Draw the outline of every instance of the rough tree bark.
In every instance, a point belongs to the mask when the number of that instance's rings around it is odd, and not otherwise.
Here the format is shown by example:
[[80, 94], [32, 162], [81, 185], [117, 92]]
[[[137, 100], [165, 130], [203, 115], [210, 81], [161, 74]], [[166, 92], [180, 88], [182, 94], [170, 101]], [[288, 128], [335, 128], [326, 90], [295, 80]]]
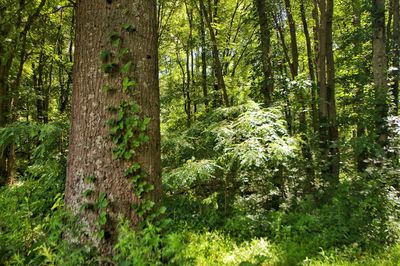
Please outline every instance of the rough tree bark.
[[[145, 199], [134, 194], [135, 183], [124, 176], [124, 171], [135, 162], [140, 164], [142, 172], [155, 189], [146, 196], [157, 204], [161, 199], [160, 159], [159, 98], [158, 73], [156, 0], [126, 0], [113, 1], [95, 0], [81, 0], [77, 2], [75, 50], [73, 75], [72, 112], [71, 116], [72, 122], [65, 194], [65, 201], [68, 208], [81, 218], [82, 223], [86, 225], [87, 231], [82, 240], [90, 241], [97, 245], [103, 254], [109, 254], [116, 237], [116, 230], [118, 215], [130, 220], [133, 226], [137, 225], [141, 219], [133, 206]], [[146, 131], [150, 140], [142, 144], [131, 161], [115, 160], [112, 150], [114, 145], [110, 137], [110, 128], [106, 123], [113, 115], [106, 109], [120, 105], [122, 101], [131, 102], [133, 98], [141, 108], [140, 115], [151, 119]], [[128, 48], [122, 57], [132, 64], [131, 68], [125, 69], [127, 74], [137, 82], [131, 96], [121, 90], [121, 72], [107, 75], [100, 70], [103, 64], [99, 54], [108, 50], [115, 56], [121, 47]], [[98, 212], [80, 208], [89, 200], [84, 195], [90, 188], [93, 192], [91, 198], [96, 202], [102, 194], [108, 200], [107, 217], [102, 241], [96, 240], [96, 222], [99, 218]], [[107, 83], [116, 90], [112, 93], [102, 90]], [[110, 44], [110, 39], [115, 41], [117, 35], [120, 41], [117, 46]]]

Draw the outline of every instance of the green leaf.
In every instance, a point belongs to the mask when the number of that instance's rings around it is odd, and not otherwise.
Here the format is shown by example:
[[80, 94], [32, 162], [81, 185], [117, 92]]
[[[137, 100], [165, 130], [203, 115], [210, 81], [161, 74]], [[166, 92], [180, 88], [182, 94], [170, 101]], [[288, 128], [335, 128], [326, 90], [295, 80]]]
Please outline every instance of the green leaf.
[[97, 205], [98, 209], [104, 209], [108, 206], [108, 202], [107, 198], [106, 193], [102, 192], [99, 195], [98, 203]]
[[106, 224], [107, 222], [107, 213], [105, 212], [101, 212], [98, 218], [98, 225], [102, 226]]
[[135, 86], [136, 86], [136, 82], [132, 80], [129, 79], [129, 77], [124, 77], [122, 83], [122, 88], [125, 93], [128, 89], [129, 89]]
[[132, 65], [132, 62], [130, 61], [128, 62], [121, 67], [120, 72], [121, 74], [125, 74], [129, 72]]
[[83, 203], [80, 208], [80, 211], [87, 210], [94, 210], [94, 204], [90, 203], [86, 203], [88, 202], [84, 203]]
[[108, 74], [111, 73], [115, 73], [118, 68], [118, 65], [115, 63], [104, 63], [106, 64], [102, 64], [101, 69], [104, 73]]
[[94, 175], [90, 175], [90, 176], [85, 177], [85, 179], [84, 179], [86, 183], [93, 183], [95, 180], [95, 176]]
[[89, 189], [85, 191], [84, 190], [83, 194], [85, 197], [89, 197], [89, 196], [93, 195], [94, 191], [91, 189]]
[[111, 52], [107, 50], [105, 51], [101, 51], [100, 56], [100, 57], [103, 62], [107, 61], [110, 57], [111, 53]]
[[134, 32], [136, 31], [135, 27], [134, 27], [130, 24], [126, 23], [122, 25], [122, 29], [130, 33]]

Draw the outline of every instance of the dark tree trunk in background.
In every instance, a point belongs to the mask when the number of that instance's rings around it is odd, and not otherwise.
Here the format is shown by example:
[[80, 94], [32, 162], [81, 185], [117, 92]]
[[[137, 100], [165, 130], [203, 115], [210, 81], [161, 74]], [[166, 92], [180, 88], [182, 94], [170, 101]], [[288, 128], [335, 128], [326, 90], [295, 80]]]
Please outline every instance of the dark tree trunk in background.
[[222, 95], [225, 106], [229, 106], [230, 105], [226, 87], [223, 73], [223, 69], [220, 57], [217, 38], [216, 36], [218, 31], [214, 29], [212, 23], [212, 17], [210, 13], [209, 14], [204, 3], [204, 0], [200, 0], [200, 9], [203, 14], [204, 20], [209, 32], [212, 45], [212, 51], [214, 63], [214, 67], [215, 75], [217, 79], [217, 89], [218, 91], [222, 91]]
[[[68, 208], [81, 217], [82, 223], [87, 225], [87, 235], [82, 236], [82, 240], [88, 240], [95, 243], [103, 254], [110, 254], [112, 246], [116, 239], [116, 229], [118, 216], [126, 217], [135, 227], [141, 219], [132, 206], [141, 203], [144, 197], [137, 197], [134, 191], [135, 184], [124, 175], [124, 171], [135, 162], [140, 163], [142, 172], [155, 189], [146, 196], [157, 204], [161, 201], [160, 156], [159, 99], [158, 74], [157, 35], [156, 0], [126, 0], [112, 1], [96, 0], [81, 0], [77, 2], [76, 16], [75, 63], [73, 73], [74, 82], [72, 97], [71, 131], [65, 195], [65, 201]], [[124, 101], [131, 102], [133, 97], [141, 108], [140, 115], [152, 119], [145, 133], [151, 140], [142, 144], [131, 161], [114, 159], [112, 150], [114, 145], [110, 137], [110, 128], [106, 123], [112, 116], [107, 108], [116, 107]], [[121, 86], [121, 74], [106, 74], [101, 71], [102, 63], [100, 52], [107, 50], [117, 52], [118, 48], [111, 44], [110, 38], [116, 31], [120, 37], [120, 46], [129, 49], [123, 57], [134, 65], [125, 73], [136, 80], [136, 85], [132, 94], [123, 93]], [[97, 241], [95, 236], [98, 213], [88, 210], [79, 210], [88, 199], [83, 194], [89, 189], [93, 190], [92, 200], [98, 199], [101, 194], [105, 195], [108, 201], [107, 214], [103, 241]], [[107, 92], [101, 89], [106, 83], [117, 90], [113, 93]], [[122, 30], [123, 25], [129, 25], [128, 30]]]
[[[16, 104], [15, 99], [19, 92], [15, 90], [20, 86], [20, 77], [25, 59], [26, 47], [26, 41], [27, 35], [33, 24], [39, 16], [47, 0], [41, 0], [37, 7], [33, 9], [33, 13], [29, 15], [25, 22], [23, 19], [23, 12], [27, 9], [25, 1], [19, 1], [15, 21], [6, 22], [2, 29], [7, 29], [2, 32], [5, 37], [9, 37], [12, 41], [7, 45], [0, 44], [0, 128], [7, 126], [10, 123], [14, 121], [11, 112], [13, 104]], [[8, 183], [10, 175], [12, 175], [15, 171], [15, 154], [13, 144], [11, 147], [7, 147], [4, 152], [0, 156], [0, 186]], [[11, 69], [15, 58], [17, 58], [17, 50], [21, 48], [20, 63], [16, 79], [14, 86], [10, 86], [10, 81], [12, 72]], [[15, 28], [18, 32], [18, 34], [12, 34], [12, 28]], [[7, 25], [7, 23], [11, 23], [14, 25]]]
[[[357, 128], [356, 130], [357, 138], [364, 138], [366, 133], [365, 122], [363, 118], [363, 113], [365, 113], [364, 106], [365, 96], [364, 87], [366, 84], [361, 81], [366, 80], [366, 74], [365, 67], [362, 66], [363, 62], [362, 61], [355, 64], [359, 64], [357, 75], [357, 89], [355, 93], [355, 100], [358, 104], [355, 109], [356, 109], [359, 116], [357, 123]], [[357, 170], [360, 172], [364, 172], [367, 165], [366, 160], [368, 155], [367, 150], [363, 147], [360, 148], [356, 152], [355, 158], [357, 166]], [[354, 17], [353, 18], [353, 26], [357, 29], [361, 29], [361, 18], [362, 14], [359, 1], [355, 1], [352, 5]], [[359, 36], [355, 37], [353, 42], [354, 46], [354, 52], [356, 56], [361, 56], [363, 51], [362, 50], [362, 42]]]
[[201, 66], [202, 88], [205, 108], [207, 112], [208, 111], [209, 105], [208, 93], [207, 80], [207, 56], [206, 35], [204, 22], [203, 13], [202, 11], [199, 12], [200, 16], [200, 28], [201, 48]]
[[267, 11], [266, 4], [265, 0], [255, 0], [255, 4], [258, 16], [258, 21], [260, 28], [260, 33], [261, 47], [260, 47], [262, 55], [262, 62], [264, 78], [261, 91], [264, 97], [264, 102], [267, 107], [271, 104], [274, 85], [273, 75], [270, 55], [271, 51], [271, 24], [272, 20], [268, 16]]
[[[59, 105], [59, 109], [60, 113], [65, 113], [67, 110], [71, 91], [72, 83], [72, 73], [71, 69], [67, 68], [66, 69], [61, 72], [65, 72], [67, 76], [67, 80], [63, 86], [61, 86], [60, 92]], [[75, 14], [75, 10], [73, 10], [72, 13], [70, 32], [69, 36], [68, 53], [68, 61], [71, 65], [73, 62], [73, 50], [74, 32]], [[64, 73], [61, 74], [64, 75]]]
[[285, 4], [287, 17], [289, 26], [290, 36], [291, 57], [292, 57], [291, 67], [291, 71], [293, 79], [298, 76], [299, 58], [297, 42], [296, 27], [296, 26], [292, 13], [290, 0], [285, 0]]
[[388, 113], [387, 95], [388, 91], [387, 80], [387, 61], [385, 49], [386, 45], [385, 36], [385, 0], [373, 0], [372, 10], [373, 26], [373, 57], [372, 62], [375, 96], [375, 123], [376, 133], [378, 137], [378, 142], [383, 148], [387, 143], [387, 123], [386, 121]]
[[301, 17], [306, 44], [307, 52], [307, 60], [309, 72], [309, 76], [311, 83], [311, 114], [312, 124], [314, 132], [318, 132], [318, 120], [317, 101], [316, 97], [317, 89], [316, 72], [315, 74], [314, 60], [310, 35], [308, 27], [308, 23], [306, 17], [305, 7], [304, 4], [304, 0], [300, 0], [300, 7]]
[[335, 74], [333, 52], [332, 33], [333, 11], [333, 0], [321, 0], [319, 4], [320, 15], [319, 36], [318, 76], [319, 96], [319, 135], [321, 158], [321, 174], [326, 183], [325, 199], [328, 200], [332, 197], [335, 189], [339, 182], [339, 171], [340, 164], [338, 127], [336, 119], [335, 84]]
[[399, 83], [400, 75], [399, 77], [400, 69], [400, 36], [399, 13], [399, 0], [393, 0], [393, 46], [394, 44], [393, 51], [393, 80], [392, 91], [394, 99], [395, 111], [396, 116], [398, 114], [399, 104]]

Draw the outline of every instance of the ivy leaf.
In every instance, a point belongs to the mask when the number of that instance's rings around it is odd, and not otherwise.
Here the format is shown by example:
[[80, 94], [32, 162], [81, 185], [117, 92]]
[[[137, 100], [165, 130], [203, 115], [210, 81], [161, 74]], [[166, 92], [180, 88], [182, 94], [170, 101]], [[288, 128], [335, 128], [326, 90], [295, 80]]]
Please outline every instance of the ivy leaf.
[[126, 31], [131, 33], [132, 32], [136, 31], [136, 29], [130, 24], [126, 23], [122, 25], [122, 29]]
[[132, 65], [132, 62], [130, 61], [128, 62], [121, 67], [120, 72], [121, 74], [125, 74], [129, 72]]
[[83, 194], [85, 197], [89, 197], [90, 196], [95, 192], [91, 189], [89, 189], [85, 191], [84, 190]]
[[101, 60], [104, 62], [108, 60], [111, 54], [111, 52], [107, 50], [105, 51], [101, 51], [100, 56]]
[[129, 54], [130, 50], [129, 48], [122, 48], [117, 55], [117, 57], [120, 61], [125, 55]]
[[115, 63], [105, 63], [107, 64], [102, 64], [101, 68], [103, 72], [107, 74], [112, 73], [114, 73], [118, 67], [119, 66]]
[[136, 82], [132, 80], [129, 79], [129, 77], [124, 77], [122, 83], [122, 88], [125, 93], [128, 89], [129, 89], [136, 86]]
[[98, 225], [103, 226], [107, 223], [107, 213], [105, 212], [101, 212], [98, 219]]
[[95, 180], [95, 176], [93, 175], [89, 175], [91, 176], [86, 176], [85, 178], [85, 182], [88, 183], [93, 183]]
[[91, 203], [86, 203], [88, 202], [84, 203], [83, 203], [80, 208], [80, 211], [87, 210], [94, 210], [94, 205]]
[[97, 205], [98, 209], [105, 209], [108, 205], [108, 201], [106, 195], [106, 193], [102, 192], [99, 195], [98, 203]]

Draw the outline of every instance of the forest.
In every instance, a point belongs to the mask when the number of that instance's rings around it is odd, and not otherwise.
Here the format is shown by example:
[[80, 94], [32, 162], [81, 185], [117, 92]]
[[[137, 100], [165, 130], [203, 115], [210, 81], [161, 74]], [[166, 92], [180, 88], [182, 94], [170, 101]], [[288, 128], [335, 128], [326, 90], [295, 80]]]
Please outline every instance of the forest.
[[399, 107], [400, 49], [399, 0], [36, 0], [0, 0], [0, 265], [240, 265], [400, 265], [400, 124]]

